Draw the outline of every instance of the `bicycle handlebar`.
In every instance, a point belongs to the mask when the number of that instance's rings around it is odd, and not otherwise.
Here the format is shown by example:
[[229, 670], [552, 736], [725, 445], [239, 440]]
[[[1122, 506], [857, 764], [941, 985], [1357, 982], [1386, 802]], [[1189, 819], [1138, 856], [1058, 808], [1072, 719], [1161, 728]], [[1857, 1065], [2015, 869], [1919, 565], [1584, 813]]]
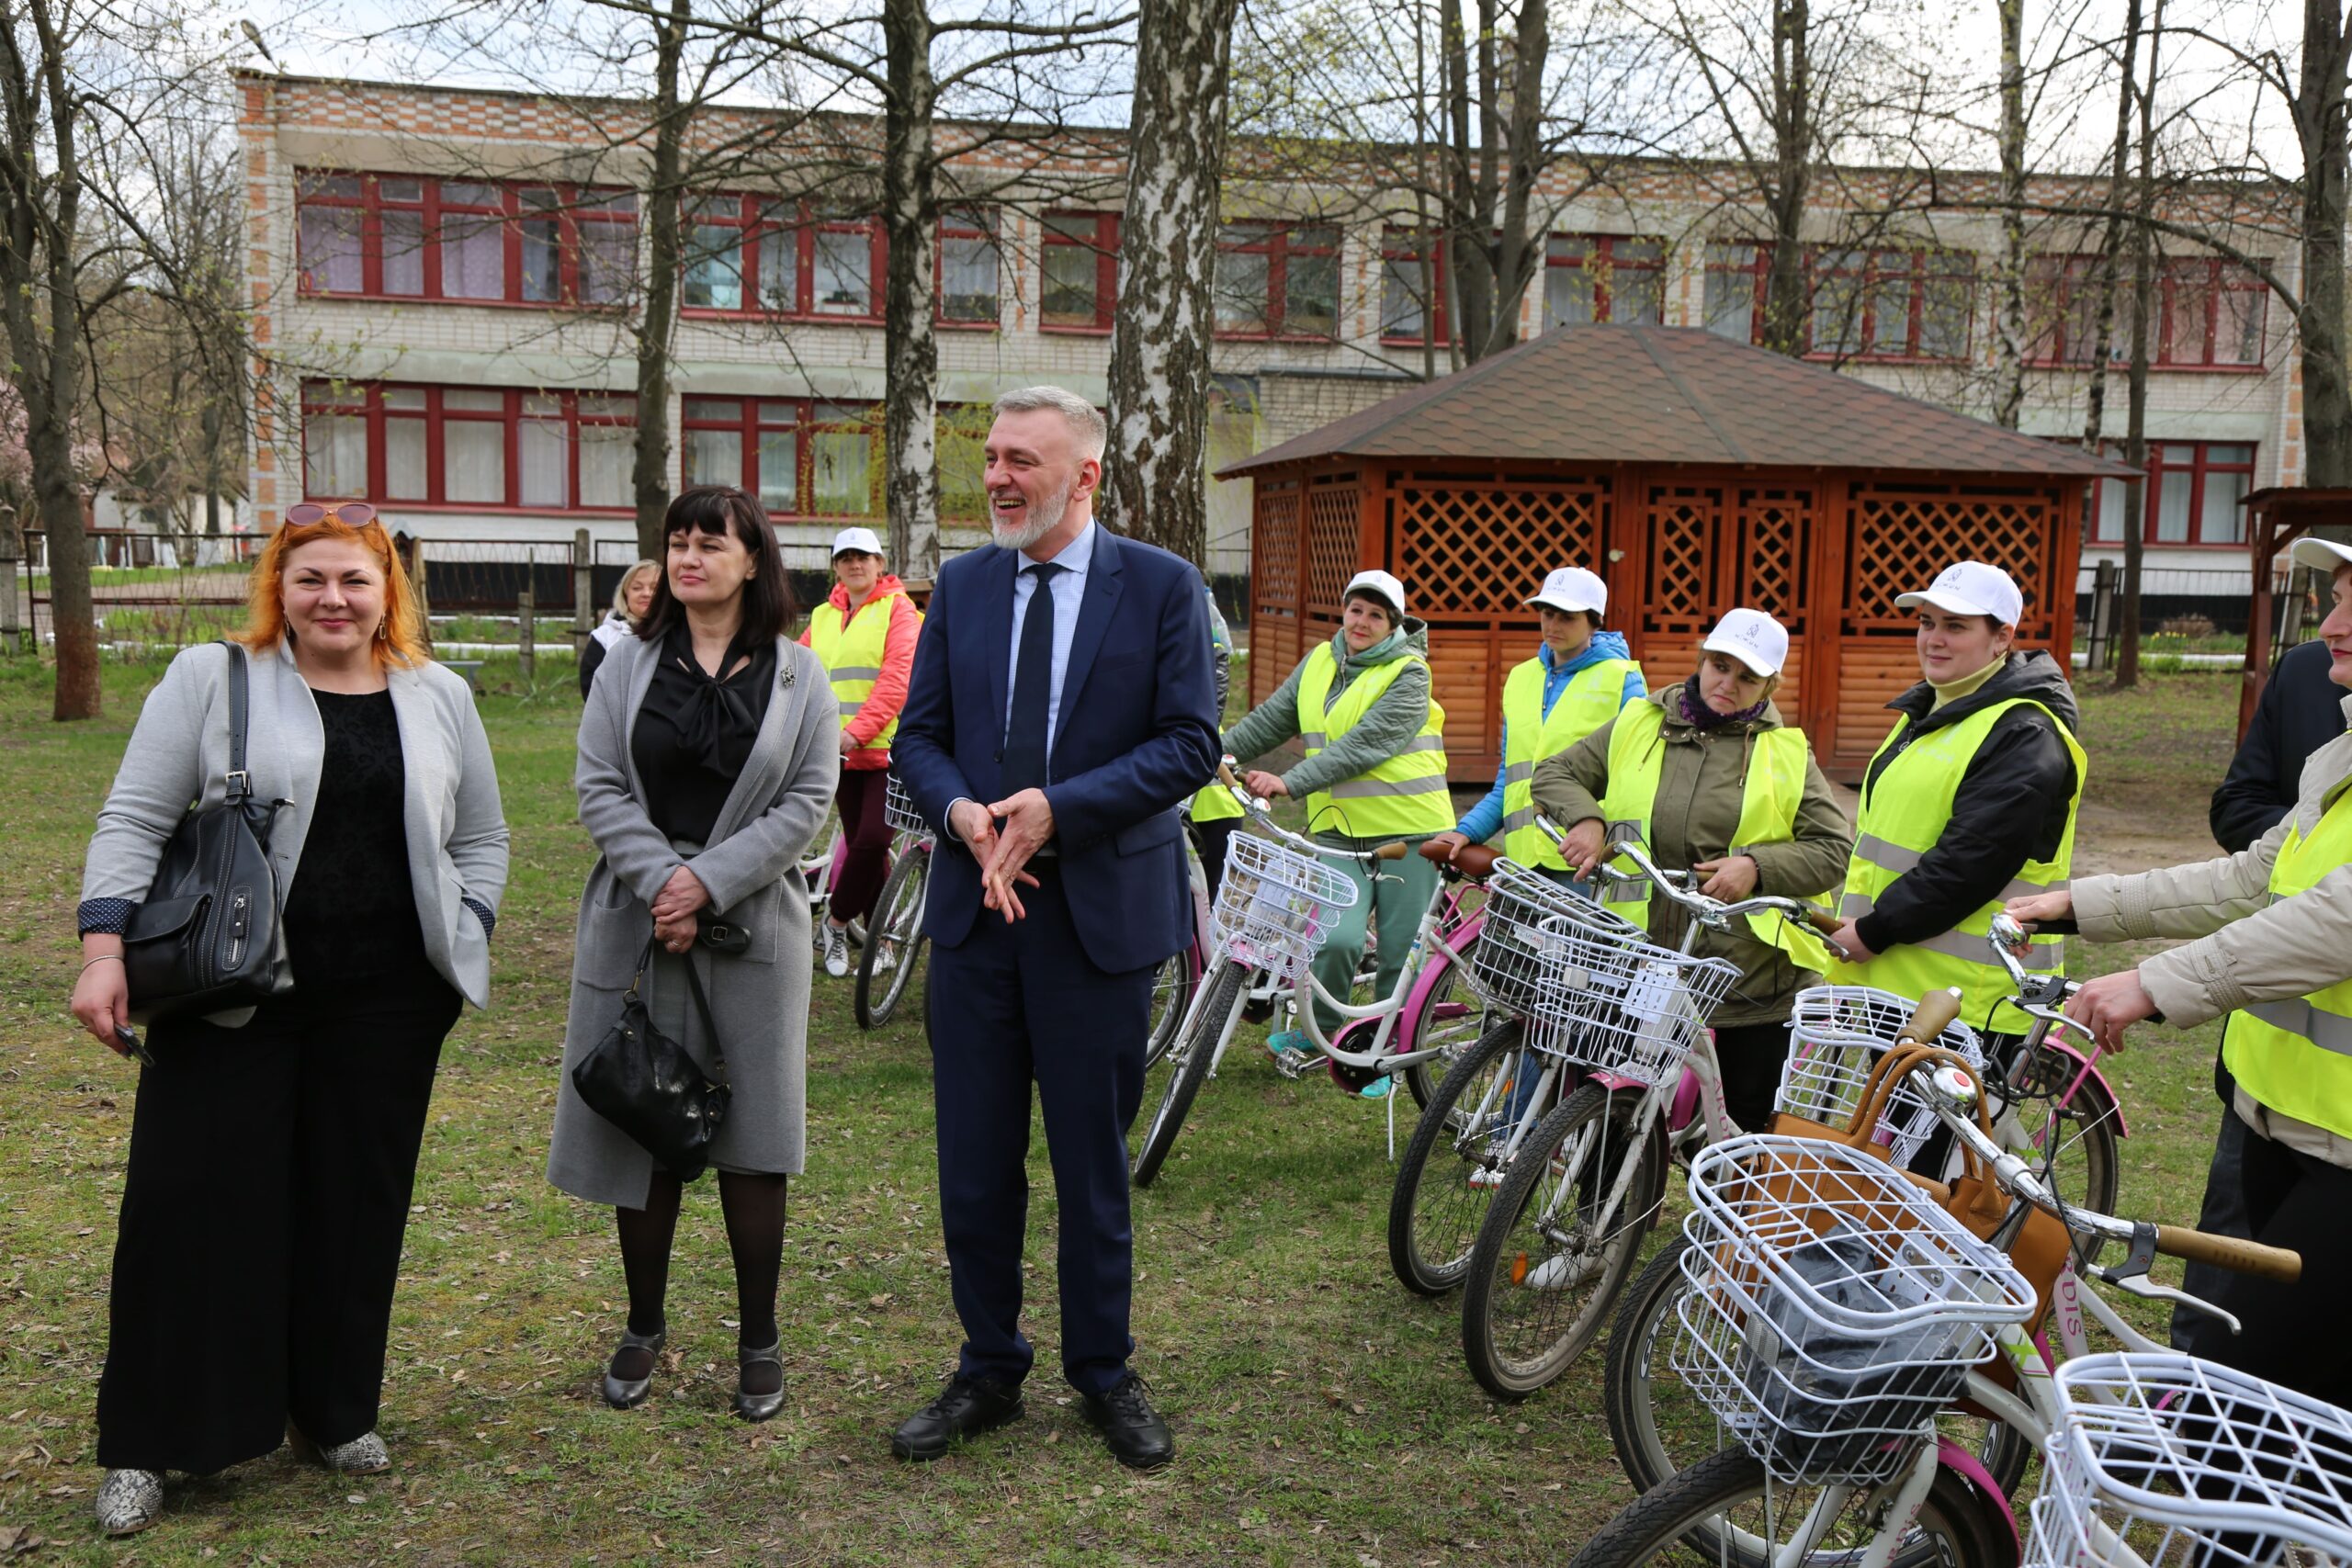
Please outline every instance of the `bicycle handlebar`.
[[2188, 1260], [2202, 1262], [2292, 1285], [2299, 1280], [2301, 1268], [2301, 1254], [2240, 1238], [2199, 1231], [2188, 1227], [2161, 1224], [2155, 1227], [2155, 1250]]
[[1957, 987], [1948, 987], [1924, 994], [1896, 1037], [1897, 1043], [1908, 1042], [1932, 1045], [1959, 1017], [1962, 1007], [1962, 995]]
[[[1609, 854], [1629, 860], [1657, 891], [1703, 924], [1720, 929], [1739, 916], [1754, 913], [1776, 913], [1803, 922], [1826, 934], [1839, 929], [1840, 922], [1818, 908], [1795, 898], [1772, 895], [1758, 895], [1734, 902], [1716, 899], [1689, 886], [1691, 873], [1666, 871], [1656, 864], [1637, 840], [1626, 840], [1609, 846]], [[1564, 844], [1566, 834], [1551, 818], [1539, 812], [1535, 821], [1555, 844]]]
[[1228, 790], [1253, 823], [1272, 837], [1305, 853], [1322, 858], [1351, 860], [1366, 866], [1374, 862], [1392, 862], [1405, 859], [1412, 851], [1402, 840], [1385, 843], [1370, 851], [1353, 851], [1326, 845], [1286, 829], [1272, 819], [1270, 801], [1252, 795], [1234, 773], [1234, 760], [1229, 754], [1221, 759], [1215, 782]]

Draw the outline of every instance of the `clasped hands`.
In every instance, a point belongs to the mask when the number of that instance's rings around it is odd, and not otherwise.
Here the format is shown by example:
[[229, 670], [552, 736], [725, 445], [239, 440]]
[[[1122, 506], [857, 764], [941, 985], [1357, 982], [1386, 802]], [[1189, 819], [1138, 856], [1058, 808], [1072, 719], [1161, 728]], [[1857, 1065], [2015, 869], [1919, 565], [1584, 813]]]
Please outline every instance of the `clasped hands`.
[[656, 941], [673, 954], [689, 951], [698, 936], [697, 912], [712, 902], [707, 889], [690, 869], [682, 865], [674, 869], [662, 889], [657, 894], [650, 906]]
[[989, 806], [966, 799], [955, 806], [951, 826], [981, 866], [984, 907], [1000, 913], [1008, 923], [1026, 916], [1018, 888], [1038, 886], [1037, 877], [1024, 870], [1028, 862], [1054, 834], [1054, 816], [1044, 791], [1032, 786]]

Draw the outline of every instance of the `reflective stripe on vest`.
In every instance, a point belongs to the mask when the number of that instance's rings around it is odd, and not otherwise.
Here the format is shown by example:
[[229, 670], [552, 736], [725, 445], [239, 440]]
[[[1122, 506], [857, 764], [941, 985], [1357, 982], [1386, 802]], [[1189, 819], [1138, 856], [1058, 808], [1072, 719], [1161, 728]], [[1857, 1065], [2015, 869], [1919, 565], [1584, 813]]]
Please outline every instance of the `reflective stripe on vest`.
[[[1802, 729], [1784, 727], [1755, 733], [1742, 789], [1741, 808], [1726, 854], [1757, 844], [1792, 842], [1805, 785], [1811, 750]], [[1666, 752], [1663, 712], [1654, 701], [1631, 704], [1618, 717], [1610, 738], [1606, 795], [1600, 805], [1611, 829], [1629, 825], [1645, 846], [1652, 841], [1652, 818]], [[1747, 920], [1752, 937], [1785, 953], [1800, 967], [1818, 974], [1833, 958], [1826, 945], [1810, 930], [1775, 915], [1749, 915]], [[1612, 881], [1604, 885], [1604, 907], [1647, 930], [1651, 893], [1646, 880]]]
[[1609, 723], [1619, 713], [1626, 677], [1639, 672], [1639, 665], [1627, 660], [1605, 659], [1573, 673], [1548, 714], [1542, 708], [1546, 670], [1541, 654], [1514, 667], [1507, 679], [1501, 703], [1504, 726], [1504, 852], [1521, 865], [1566, 870], [1566, 862], [1536, 824], [1532, 781], [1536, 766]]
[[[2049, 709], [2027, 697], [1993, 704], [1951, 725], [1926, 731], [1904, 745], [1912, 719], [1901, 717], [1871, 761], [1899, 747], [1877, 779], [1865, 784], [1857, 837], [1838, 911], [1841, 919], [1856, 919], [1871, 913], [1886, 889], [1920, 862], [1949, 824], [1952, 803], [1970, 765], [2000, 716], [2021, 704]], [[1959, 987], [1963, 998], [1962, 1021], [1981, 1031], [2021, 1033], [2031, 1022], [2007, 1004], [2011, 984], [1987, 945], [1991, 917], [2010, 898], [2065, 886], [2068, 879], [2079, 804], [2088, 772], [2086, 754], [2064, 722], [2048, 715], [2072, 759], [2075, 776], [2058, 852], [2048, 862], [2028, 862], [2007, 886], [1946, 932], [1895, 947], [1863, 964], [1835, 963], [1824, 977], [1831, 984], [1868, 984], [1910, 998], [1944, 987]], [[2063, 938], [2037, 935], [2022, 961], [2029, 971], [2063, 974]]]
[[[1422, 730], [1396, 753], [1362, 774], [1307, 795], [1309, 830], [1332, 830], [1355, 838], [1418, 837], [1448, 830], [1454, 825], [1442, 739], [1443, 711], [1432, 694]], [[1330, 695], [1338, 667], [1329, 642], [1317, 646], [1303, 663], [1296, 696], [1301, 719], [1320, 715], [1323, 729], [1301, 732], [1306, 756], [1312, 757], [1354, 728], [1408, 666], [1428, 667], [1419, 655], [1408, 655], [1360, 673], [1333, 700]]]
[[[2225, 1036], [2224, 1059], [2242, 1088], [2265, 1107], [2352, 1139], [2352, 976], [2298, 998], [2247, 1005], [2230, 1021]], [[2352, 779], [2339, 782], [2309, 836], [2293, 827], [2281, 845], [2267, 885], [2274, 901], [2294, 897], [2352, 862]], [[2346, 967], [2352, 970], [2352, 954], [2346, 954]]]
[[[904, 595], [891, 592], [857, 607], [844, 624], [842, 611], [829, 599], [818, 605], [809, 616], [810, 646], [827, 670], [840, 717], [844, 724], [857, 716], [880, 676], [895, 603]], [[862, 750], [887, 750], [899, 727], [896, 715]], [[920, 612], [913, 612], [920, 626]]]

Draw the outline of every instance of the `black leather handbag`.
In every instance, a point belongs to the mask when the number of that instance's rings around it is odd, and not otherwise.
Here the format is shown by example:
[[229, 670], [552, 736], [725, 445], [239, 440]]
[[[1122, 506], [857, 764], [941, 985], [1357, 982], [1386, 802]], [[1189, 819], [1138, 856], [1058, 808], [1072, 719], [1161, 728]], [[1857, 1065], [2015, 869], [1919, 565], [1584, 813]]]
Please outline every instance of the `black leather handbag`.
[[166, 843], [146, 899], [132, 911], [124, 932], [124, 961], [131, 1021], [141, 1023], [248, 1007], [291, 988], [292, 978], [283, 941], [281, 892], [267, 846], [277, 814], [289, 802], [256, 800], [245, 768], [248, 698], [246, 650], [232, 643], [228, 649], [230, 758], [224, 799], [217, 806], [189, 810]]
[[649, 938], [614, 1026], [571, 1069], [572, 1086], [589, 1108], [624, 1132], [683, 1182], [695, 1179], [707, 1165], [710, 1147], [722, 1124], [732, 1095], [712, 1012], [691, 951], [684, 964], [697, 1011], [708, 1034], [718, 1081], [710, 1079], [680, 1043], [661, 1032], [651, 1022], [645, 997], [653, 948]]

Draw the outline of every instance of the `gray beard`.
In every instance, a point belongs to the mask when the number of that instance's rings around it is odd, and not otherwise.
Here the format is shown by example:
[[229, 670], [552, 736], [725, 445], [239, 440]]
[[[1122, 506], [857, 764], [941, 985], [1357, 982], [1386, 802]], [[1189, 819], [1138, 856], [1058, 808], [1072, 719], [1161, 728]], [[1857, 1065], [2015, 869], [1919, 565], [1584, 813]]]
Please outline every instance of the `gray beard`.
[[999, 547], [1010, 550], [1025, 550], [1035, 544], [1062, 522], [1075, 490], [1075, 476], [1058, 493], [1043, 504], [1031, 503], [1029, 522], [1018, 527], [1010, 527], [991, 522], [992, 541]]

